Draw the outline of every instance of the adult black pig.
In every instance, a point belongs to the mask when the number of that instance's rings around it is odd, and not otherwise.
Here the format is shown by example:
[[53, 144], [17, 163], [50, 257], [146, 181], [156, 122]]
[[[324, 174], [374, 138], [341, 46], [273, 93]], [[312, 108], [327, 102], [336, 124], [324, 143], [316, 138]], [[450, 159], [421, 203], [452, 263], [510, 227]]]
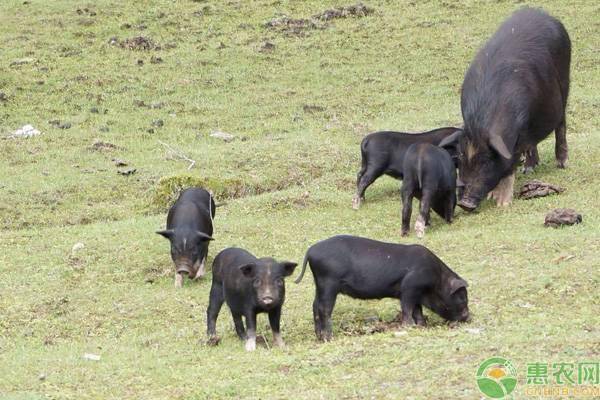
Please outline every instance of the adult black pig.
[[295, 283], [300, 283], [309, 262], [316, 285], [316, 294], [313, 304], [313, 312], [316, 336], [320, 340], [330, 340], [332, 335], [331, 316], [337, 296], [340, 292], [353, 298], [366, 299], [397, 298], [401, 300], [402, 324], [426, 325], [422, 312], [423, 305], [449, 321], [464, 321], [469, 319], [467, 291], [467, 283], [442, 262], [437, 256], [423, 246], [386, 243], [354, 236], [340, 235], [319, 242], [309, 248], [304, 259], [302, 271]]
[[[253, 351], [256, 347], [256, 315], [267, 311], [275, 345], [283, 348], [284, 344], [280, 332], [280, 323], [281, 311], [285, 296], [285, 287], [284, 278], [292, 274], [297, 264], [292, 262], [278, 262], [271, 258], [257, 258], [247, 251], [239, 248], [229, 248], [220, 252], [213, 261], [212, 272], [213, 277], [207, 313], [207, 332], [209, 339], [209, 343], [217, 343], [216, 328], [216, 321], [223, 302], [227, 302], [232, 314], [236, 332], [241, 339], [246, 341], [245, 345], [246, 351]], [[242, 316], [244, 315], [247, 331], [244, 327]]]
[[178, 199], [170, 209], [167, 218], [167, 229], [155, 232], [170, 240], [171, 247], [171, 256], [176, 268], [175, 284], [178, 288], [182, 287], [184, 273], [191, 279], [197, 279], [204, 275], [209, 243], [212, 239], [213, 227], [212, 221], [215, 214], [215, 203], [210, 193], [203, 188], [190, 188], [183, 191]]
[[462, 87], [461, 106], [464, 123], [464, 134], [460, 141], [461, 160], [459, 166], [459, 177], [465, 185], [463, 196], [457, 204], [467, 211], [473, 211], [489, 192], [499, 205], [508, 205], [512, 200], [515, 168], [521, 153], [530, 151], [528, 164], [535, 165], [537, 152], [535, 146], [554, 130], [556, 139], [555, 152], [558, 168], [565, 168], [568, 157], [565, 114], [569, 89], [569, 75], [571, 52], [570, 38], [561, 22], [538, 9], [525, 8], [516, 12], [500, 26], [498, 30], [478, 53], [466, 73]]
[[417, 143], [410, 146], [406, 151], [403, 168], [404, 172], [404, 177], [401, 190], [403, 207], [402, 214], [402, 237], [409, 234], [413, 197], [420, 199], [420, 207], [419, 214], [415, 223], [415, 233], [419, 238], [423, 237], [426, 225], [429, 225], [430, 213], [431, 208], [441, 217], [450, 223], [454, 215], [454, 210], [456, 203], [456, 166], [450, 154], [444, 149], [428, 143]]
[[[418, 143], [430, 143], [436, 145], [440, 143], [443, 139], [459, 137], [457, 134], [462, 132], [461, 128], [449, 127], [445, 127], [426, 132], [413, 134], [400, 132], [387, 131], [375, 132], [368, 135], [361, 141], [361, 149], [362, 165], [357, 177], [357, 190], [356, 194], [353, 198], [352, 205], [354, 209], [358, 209], [364, 197], [365, 190], [381, 175], [385, 174], [397, 179], [403, 179], [403, 163], [406, 151], [411, 144]], [[451, 146], [454, 140], [448, 140], [449, 146]]]

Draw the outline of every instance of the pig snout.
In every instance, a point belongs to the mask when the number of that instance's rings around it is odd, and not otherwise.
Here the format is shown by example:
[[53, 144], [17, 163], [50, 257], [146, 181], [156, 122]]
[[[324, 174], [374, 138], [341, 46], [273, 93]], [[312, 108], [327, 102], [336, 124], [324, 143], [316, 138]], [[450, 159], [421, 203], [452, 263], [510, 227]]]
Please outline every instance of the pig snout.
[[459, 316], [458, 320], [461, 322], [469, 322], [471, 321], [471, 317], [468, 309], [464, 309]]
[[463, 209], [466, 211], [470, 212], [474, 211], [477, 207], [478, 204], [472, 199], [470, 198], [463, 198], [459, 200], [458, 205]]
[[185, 260], [183, 261], [178, 261], [175, 263], [176, 267], [176, 272], [180, 274], [188, 274], [189, 276], [193, 276], [195, 272], [195, 270], [191, 261]]
[[268, 306], [269, 305], [273, 304], [274, 300], [272, 297], [268, 296], [261, 298], [261, 303]]

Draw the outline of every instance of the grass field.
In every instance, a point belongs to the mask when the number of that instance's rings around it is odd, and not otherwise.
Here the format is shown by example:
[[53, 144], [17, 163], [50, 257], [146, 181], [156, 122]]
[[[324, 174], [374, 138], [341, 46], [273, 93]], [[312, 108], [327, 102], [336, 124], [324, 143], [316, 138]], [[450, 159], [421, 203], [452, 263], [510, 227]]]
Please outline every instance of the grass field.
[[[10, 399], [199, 399], [210, 398], [353, 399], [364, 398], [465, 399], [482, 398], [474, 379], [478, 365], [495, 354], [513, 360], [520, 377], [514, 398], [525, 398], [526, 363], [600, 361], [600, 215], [598, 197], [600, 162], [600, 18], [600, 6], [591, 0], [537, 2], [564, 22], [573, 43], [572, 77], [568, 113], [569, 169], [556, 170], [552, 136], [540, 145], [541, 164], [532, 176], [517, 175], [517, 187], [533, 177], [566, 187], [561, 195], [526, 201], [517, 199], [509, 208], [500, 209], [486, 201], [475, 215], [459, 211], [452, 226], [434, 216], [424, 239], [400, 238], [400, 203], [397, 181], [383, 177], [367, 191], [367, 201], [358, 213], [350, 208], [360, 162], [359, 143], [364, 134], [379, 129], [417, 131], [461, 123], [459, 95], [463, 74], [476, 51], [506, 16], [523, 5], [514, 1], [369, 1], [373, 14], [271, 27], [265, 24], [281, 17], [308, 18], [329, 8], [353, 4], [336, 1], [123, 1], [3, 0], [0, 7], [0, 397]], [[300, 262], [310, 244], [340, 232], [382, 240], [427, 245], [468, 282], [472, 322], [451, 327], [428, 311], [429, 328], [380, 330], [378, 319], [389, 323], [400, 309], [396, 300], [362, 301], [339, 297], [334, 313], [334, 341], [324, 344], [315, 342], [311, 307], [314, 288], [310, 275], [298, 286], [289, 279], [282, 321], [286, 350], [261, 348], [247, 354], [235, 335], [228, 308], [222, 309], [217, 328], [223, 339], [219, 347], [204, 346], [210, 277], [175, 291], [167, 241], [153, 232], [164, 227], [171, 185], [181, 182], [204, 182], [228, 204], [218, 209], [208, 263], [222, 249], [235, 244], [259, 255]], [[573, 207], [584, 216], [581, 225], [556, 230], [542, 226], [545, 214], [556, 207]], [[7, 138], [12, 131], [30, 123], [44, 134], [28, 139]], [[125, 159], [136, 172], [130, 176], [117, 175], [113, 159]], [[237, 136], [228, 143], [208, 135], [217, 129]], [[161, 141], [196, 161], [192, 170]], [[258, 331], [271, 341], [267, 318], [260, 315]], [[83, 359], [85, 352], [101, 356], [99, 362]], [[84, 248], [72, 253], [73, 244], [81, 242]], [[126, 41], [142, 35], [147, 41]]]

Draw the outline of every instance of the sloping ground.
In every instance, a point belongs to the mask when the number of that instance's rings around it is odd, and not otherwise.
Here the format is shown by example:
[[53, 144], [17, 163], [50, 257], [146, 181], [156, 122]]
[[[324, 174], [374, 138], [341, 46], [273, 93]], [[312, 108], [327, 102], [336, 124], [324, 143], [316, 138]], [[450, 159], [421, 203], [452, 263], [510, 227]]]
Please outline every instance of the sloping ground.
[[[288, 281], [282, 331], [289, 348], [246, 354], [235, 336], [227, 307], [222, 309], [217, 328], [224, 339], [217, 349], [203, 346], [209, 279], [174, 290], [167, 241], [152, 232], [165, 225], [165, 207], [181, 182], [206, 182], [226, 205], [217, 210], [215, 237], [208, 262], [225, 246], [243, 246], [256, 254], [300, 261], [309, 245], [334, 234], [349, 233], [395, 242], [415, 243], [416, 237], [400, 238], [398, 182], [384, 177], [369, 189], [365, 205], [358, 213], [350, 209], [362, 135], [375, 129], [423, 130], [460, 123], [459, 90], [465, 68], [478, 47], [516, 6], [513, 2], [447, 2], [365, 3], [373, 12], [323, 20], [314, 16], [352, 4], [333, 2], [147, 2], [137, 5], [105, 0], [94, 3], [8, 1], [0, 4], [2, 55], [0, 70], [0, 137], [30, 122], [44, 134], [30, 139], [0, 139], [0, 396], [10, 398], [445, 398], [481, 398], [474, 379], [476, 368], [485, 359], [498, 354], [513, 360], [519, 372], [518, 392], [524, 388], [527, 362], [583, 362], [600, 358], [599, 284], [600, 216], [597, 205], [599, 144], [597, 44], [600, 40], [596, 6], [588, 2], [544, 2], [544, 7], [564, 21], [573, 41], [573, 78], [568, 118], [570, 167], [564, 171], [553, 168], [553, 138], [540, 145], [541, 163], [533, 177], [566, 188], [560, 195], [531, 200], [518, 200], [506, 211], [487, 203], [474, 215], [459, 213], [451, 226], [434, 217], [423, 242], [468, 281], [473, 322], [452, 328], [430, 313], [428, 329], [399, 330], [392, 322], [398, 311], [397, 301], [358, 301], [340, 297], [334, 313], [334, 342], [324, 345], [315, 343], [311, 311], [314, 289], [310, 273], [299, 286]], [[583, 215], [583, 224], [563, 229], [544, 228], [544, 214], [557, 207], [573, 207]], [[129, 176], [119, 175], [113, 159], [125, 160], [136, 172]], [[286, 17], [293, 22], [291, 30], [272, 29], [268, 22]], [[166, 143], [196, 162], [192, 169], [159, 142]], [[218, 130], [236, 135], [228, 144], [208, 135]], [[267, 318], [259, 317], [259, 332], [270, 340]], [[84, 352], [102, 356], [98, 362], [83, 359]], [[72, 246], [80, 241], [85, 247], [72, 254]], [[517, 187], [531, 177], [518, 176]]]

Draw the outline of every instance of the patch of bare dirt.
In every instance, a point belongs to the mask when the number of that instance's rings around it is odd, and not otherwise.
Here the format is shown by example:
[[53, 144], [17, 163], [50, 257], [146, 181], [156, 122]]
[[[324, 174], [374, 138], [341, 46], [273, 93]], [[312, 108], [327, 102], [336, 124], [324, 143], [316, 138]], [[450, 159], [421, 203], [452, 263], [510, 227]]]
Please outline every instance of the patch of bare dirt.
[[356, 3], [358, 4], [347, 6], [339, 7], [331, 9], [326, 10], [321, 13], [313, 15], [312, 18], [324, 21], [328, 21], [334, 19], [340, 18], [355, 17], [363, 17], [372, 14], [375, 10], [361, 3]]
[[138, 51], [147, 51], [159, 48], [154, 41], [150, 38], [143, 36], [138, 36], [119, 41], [117, 38], [116, 42], [121, 48], [129, 50]]

